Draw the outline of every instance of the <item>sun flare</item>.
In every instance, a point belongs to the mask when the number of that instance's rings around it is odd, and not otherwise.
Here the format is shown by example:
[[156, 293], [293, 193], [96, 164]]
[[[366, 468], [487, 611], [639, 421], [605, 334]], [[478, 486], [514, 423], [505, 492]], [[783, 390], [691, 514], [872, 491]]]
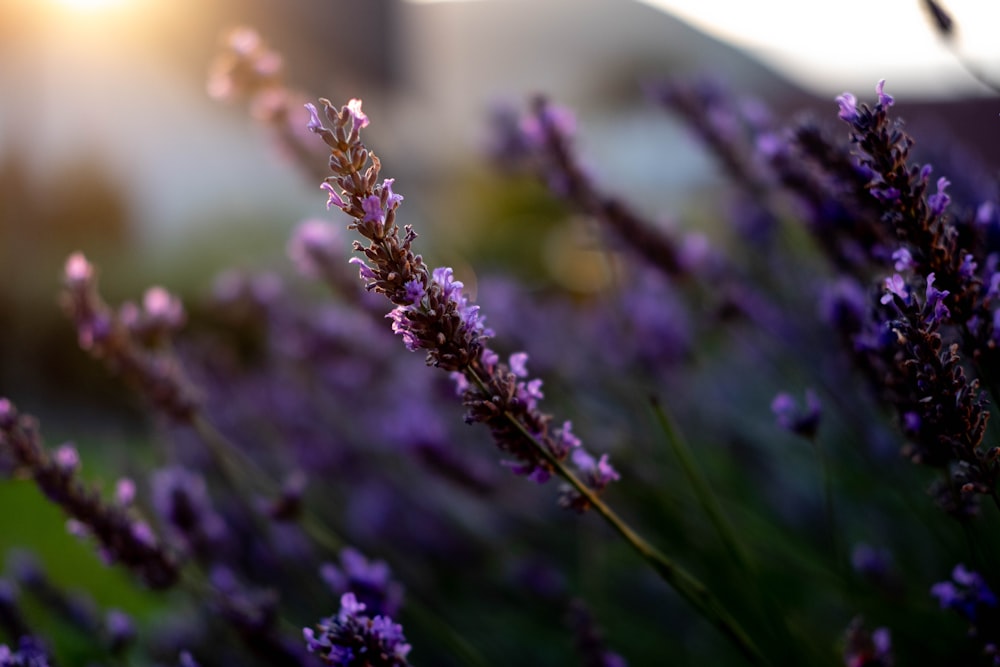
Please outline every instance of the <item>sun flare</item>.
[[70, 10], [83, 11], [87, 12], [105, 10], [120, 7], [128, 4], [129, 0], [53, 0], [57, 6]]

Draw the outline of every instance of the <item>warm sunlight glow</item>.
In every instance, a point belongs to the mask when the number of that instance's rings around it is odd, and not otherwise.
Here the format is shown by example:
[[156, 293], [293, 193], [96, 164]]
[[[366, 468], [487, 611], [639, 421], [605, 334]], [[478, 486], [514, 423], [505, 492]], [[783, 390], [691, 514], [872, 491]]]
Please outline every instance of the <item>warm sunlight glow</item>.
[[59, 6], [70, 10], [87, 11], [96, 11], [110, 9], [123, 6], [128, 4], [129, 0], [52, 0]]

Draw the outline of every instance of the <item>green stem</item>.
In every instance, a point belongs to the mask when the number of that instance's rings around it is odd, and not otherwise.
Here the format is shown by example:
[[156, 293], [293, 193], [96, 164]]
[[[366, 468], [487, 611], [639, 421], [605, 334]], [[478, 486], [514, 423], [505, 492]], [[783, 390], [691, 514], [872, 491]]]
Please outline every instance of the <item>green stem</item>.
[[823, 449], [817, 438], [813, 436], [812, 440], [822, 474], [824, 487], [824, 497], [828, 538], [837, 569], [842, 571], [845, 564], [838, 536], [836, 514], [833, 493], [833, 478], [832, 469]]
[[655, 396], [650, 396], [650, 405], [668, 442], [697, 498], [699, 503], [716, 530], [730, 555], [736, 564], [748, 572], [752, 570], [748, 557], [731, 524], [726, 517], [707, 481], [696, 464], [686, 441], [678, 431], [672, 419]]
[[794, 641], [792, 632], [771, 591], [760, 585], [759, 573], [755, 563], [750, 558], [718, 501], [707, 480], [697, 465], [690, 447], [666, 409], [655, 396], [650, 395], [650, 404], [673, 452], [678, 460], [703, 510], [707, 515], [724, 544], [729, 555], [745, 577], [754, 583], [750, 587], [757, 593], [753, 603], [781, 646], [788, 652]]
[[[649, 565], [671, 586], [731, 641], [752, 664], [761, 665], [769, 664], [739, 624], [701, 582], [654, 547], [636, 532], [570, 470], [533, 438], [539, 449], [561, 477], [580, 493], [617, 533], [630, 544]], [[530, 436], [513, 416], [508, 414], [508, 419], [518, 424], [526, 436]]]
[[[704, 584], [657, 549], [636, 532], [623, 520], [549, 450], [513, 415], [505, 411], [504, 416], [525, 438], [532, 442], [540, 454], [559, 476], [569, 483], [642, 558], [657, 574], [727, 638], [752, 665], [766, 666], [770, 664], [736, 620]], [[484, 382], [470, 367], [466, 373], [486, 395], [490, 393]]]

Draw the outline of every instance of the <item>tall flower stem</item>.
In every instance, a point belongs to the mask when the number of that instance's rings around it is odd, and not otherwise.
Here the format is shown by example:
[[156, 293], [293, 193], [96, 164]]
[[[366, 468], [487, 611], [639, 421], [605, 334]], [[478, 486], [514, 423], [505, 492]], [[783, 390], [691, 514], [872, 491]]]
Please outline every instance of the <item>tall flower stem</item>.
[[830, 546], [837, 568], [841, 570], [844, 563], [840, 541], [837, 536], [837, 525], [836, 512], [833, 491], [833, 474], [830, 462], [821, 444], [814, 435], [812, 441], [823, 479], [826, 520]]
[[[556, 457], [512, 414], [505, 412], [504, 416], [526, 439], [534, 444], [540, 456], [552, 467], [556, 474], [573, 487], [590, 505], [646, 562], [656, 573], [726, 637], [751, 664], [763, 666], [770, 664], [738, 622], [703, 583], [660, 551], [634, 530], [588, 486]], [[466, 373], [483, 392], [489, 391], [485, 383], [473, 370], [467, 368]]]
[[[703, 510], [710, 520], [734, 563], [750, 581], [760, 582], [759, 573], [755, 564], [749, 557], [744, 546], [735, 531], [707, 480], [696, 463], [690, 447], [666, 408], [655, 396], [651, 396], [650, 401], [654, 414], [671, 449], [678, 461]], [[781, 646], [790, 646], [791, 633], [784, 615], [770, 591], [754, 585], [754, 603], [762, 616], [768, 623], [772, 632], [781, 637]]]
[[752, 567], [743, 547], [736, 535], [732, 525], [723, 512], [715, 495], [696, 464], [686, 441], [681, 435], [666, 410], [655, 397], [651, 397], [650, 402], [655, 416], [670, 447], [680, 464], [683, 472], [694, 492], [699, 503], [719, 535], [731, 557], [738, 566], [749, 572]]

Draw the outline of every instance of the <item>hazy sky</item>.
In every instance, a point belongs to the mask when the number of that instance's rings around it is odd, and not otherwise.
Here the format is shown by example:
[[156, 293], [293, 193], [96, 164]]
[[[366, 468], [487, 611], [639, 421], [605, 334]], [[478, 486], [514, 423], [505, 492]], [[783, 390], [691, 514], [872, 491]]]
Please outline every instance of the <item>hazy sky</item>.
[[[670, 12], [706, 32], [744, 47], [804, 86], [820, 93], [849, 89], [860, 90], [885, 77], [893, 90], [919, 92], [926, 96], [946, 96], [964, 90], [985, 90], [960, 66], [935, 32], [920, 0], [638, 0]], [[1000, 41], [996, 40], [1000, 21], [1000, 2], [985, 0], [939, 0], [955, 20], [957, 42], [963, 54], [995, 77], [1000, 79]]]

